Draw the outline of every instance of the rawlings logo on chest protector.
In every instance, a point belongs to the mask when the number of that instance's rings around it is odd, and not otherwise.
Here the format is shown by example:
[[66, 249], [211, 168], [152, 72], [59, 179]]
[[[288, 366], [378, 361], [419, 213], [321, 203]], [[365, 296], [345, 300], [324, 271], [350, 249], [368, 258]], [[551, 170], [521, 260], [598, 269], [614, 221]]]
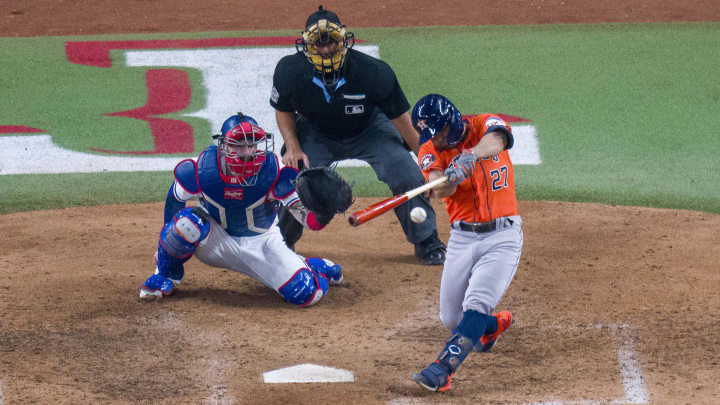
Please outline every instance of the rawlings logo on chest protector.
[[241, 188], [225, 188], [224, 191], [224, 196], [225, 200], [243, 200], [244, 198], [244, 190]]

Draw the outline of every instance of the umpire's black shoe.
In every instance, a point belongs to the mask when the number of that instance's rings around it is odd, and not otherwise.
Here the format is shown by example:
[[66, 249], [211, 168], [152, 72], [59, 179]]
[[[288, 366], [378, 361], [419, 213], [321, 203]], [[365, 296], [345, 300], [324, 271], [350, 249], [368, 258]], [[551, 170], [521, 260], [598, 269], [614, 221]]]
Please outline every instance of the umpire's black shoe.
[[437, 231], [434, 231], [431, 236], [419, 243], [415, 244], [415, 256], [421, 260], [426, 265], [443, 265], [445, 258], [446, 246], [438, 237]]

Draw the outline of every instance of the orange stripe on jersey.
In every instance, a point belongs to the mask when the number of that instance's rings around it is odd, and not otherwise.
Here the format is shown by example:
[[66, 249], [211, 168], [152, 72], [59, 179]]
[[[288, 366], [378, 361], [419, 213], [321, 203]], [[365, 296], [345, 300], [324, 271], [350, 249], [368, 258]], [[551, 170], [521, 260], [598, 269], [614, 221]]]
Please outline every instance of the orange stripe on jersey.
[[[443, 199], [450, 217], [450, 223], [460, 220], [468, 222], [487, 222], [500, 217], [518, 215], [513, 166], [507, 150], [503, 151], [493, 158], [479, 160], [471, 177], [459, 185], [455, 193], [451, 196]], [[454, 164], [454, 159], [461, 154], [462, 150], [474, 147], [484, 135], [488, 127], [498, 123], [506, 126], [511, 130], [509, 125], [502, 120], [497, 115], [489, 114], [480, 114], [468, 120], [468, 133], [465, 139], [453, 149], [438, 151], [433, 144], [429, 141], [422, 145], [419, 151], [419, 165], [427, 181], [430, 173], [434, 170], [442, 171]]]

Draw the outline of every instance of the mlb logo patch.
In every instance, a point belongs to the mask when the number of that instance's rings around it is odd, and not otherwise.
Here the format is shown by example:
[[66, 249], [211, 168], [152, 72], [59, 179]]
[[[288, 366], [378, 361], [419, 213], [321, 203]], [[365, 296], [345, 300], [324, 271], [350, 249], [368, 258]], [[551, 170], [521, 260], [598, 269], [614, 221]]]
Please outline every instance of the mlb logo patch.
[[485, 124], [486, 128], [489, 128], [493, 126], [501, 126], [505, 127], [507, 126], [505, 122], [504, 121], [497, 117], [491, 117], [486, 120]]
[[350, 115], [357, 114], [363, 114], [364, 112], [364, 105], [360, 104], [362, 105], [346, 105], [345, 108], [345, 113]]
[[241, 188], [225, 188], [224, 191], [224, 199], [227, 200], [243, 200], [244, 198], [244, 190]]

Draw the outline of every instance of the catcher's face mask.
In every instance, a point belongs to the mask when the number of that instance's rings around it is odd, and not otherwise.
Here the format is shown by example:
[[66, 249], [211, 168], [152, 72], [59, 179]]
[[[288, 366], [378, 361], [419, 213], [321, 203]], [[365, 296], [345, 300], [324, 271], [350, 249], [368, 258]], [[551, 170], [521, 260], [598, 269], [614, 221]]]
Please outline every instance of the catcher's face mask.
[[227, 131], [221, 139], [220, 151], [221, 167], [225, 175], [233, 178], [232, 183], [247, 186], [254, 186], [257, 181], [257, 175], [268, 154], [273, 152], [274, 145], [272, 137], [261, 128], [249, 122], [243, 122]]
[[[321, 9], [309, 18], [306, 30], [302, 33], [302, 37], [296, 40], [296, 49], [304, 53], [309, 62], [313, 65], [317, 74], [326, 86], [333, 86], [340, 80], [347, 52], [354, 44], [354, 34], [346, 30], [337, 17], [332, 13]], [[313, 16], [318, 16], [318, 20], [312, 20]]]

